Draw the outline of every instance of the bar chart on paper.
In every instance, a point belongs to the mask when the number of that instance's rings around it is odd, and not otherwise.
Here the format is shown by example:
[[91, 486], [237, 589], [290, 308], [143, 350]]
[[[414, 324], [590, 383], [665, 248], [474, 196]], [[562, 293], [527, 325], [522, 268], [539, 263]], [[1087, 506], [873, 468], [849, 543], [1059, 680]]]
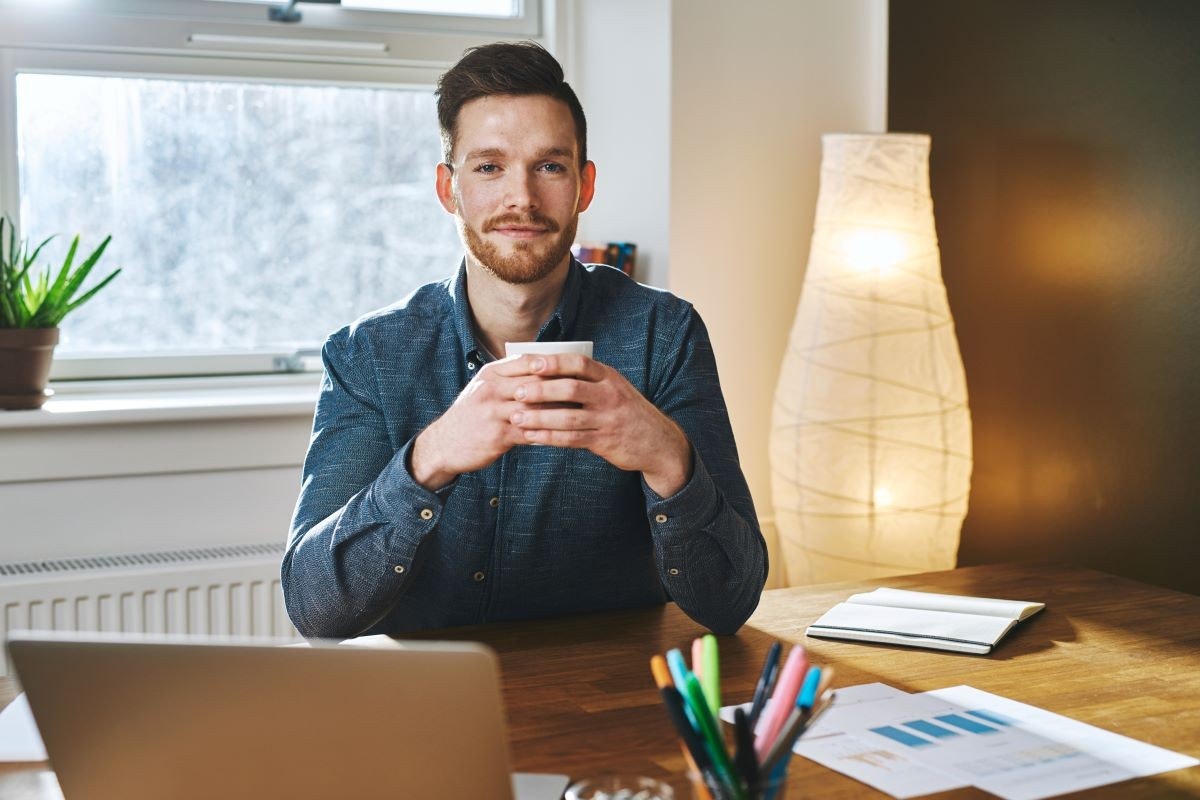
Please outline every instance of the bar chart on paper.
[[1010, 719], [996, 713], [978, 709], [967, 710], [962, 714], [945, 714], [930, 720], [919, 719], [905, 722], [902, 730], [891, 726], [885, 726], [871, 730], [908, 746], [917, 747], [934, 744], [940, 739], [951, 738], [965, 734], [986, 735], [1000, 732], [1003, 728], [1016, 724], [1015, 720]]
[[827, 720], [824, 735], [799, 742], [796, 752], [899, 798], [905, 798], [972, 785], [1010, 800], [1033, 800], [1194, 765], [1194, 759], [1105, 731], [1052, 713], [965, 686], [919, 694], [899, 696], [845, 707]]

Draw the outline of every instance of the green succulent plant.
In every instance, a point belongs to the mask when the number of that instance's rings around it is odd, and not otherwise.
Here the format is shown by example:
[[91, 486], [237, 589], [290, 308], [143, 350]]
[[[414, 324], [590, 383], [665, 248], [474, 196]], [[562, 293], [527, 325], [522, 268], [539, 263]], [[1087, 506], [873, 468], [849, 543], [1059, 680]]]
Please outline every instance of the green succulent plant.
[[[80, 264], [72, 269], [80, 239], [78, 235], [74, 238], [63, 263], [56, 272], [48, 266], [45, 271], [34, 272], [36, 261], [44, 246], [55, 237], [49, 237], [30, 250], [28, 240], [18, 240], [12, 221], [0, 217], [0, 328], [56, 328], [63, 318], [93, 297], [122, 271], [118, 268], [78, 298], [74, 297], [112, 239], [110, 235]], [[5, 236], [5, 222], [9, 230]]]

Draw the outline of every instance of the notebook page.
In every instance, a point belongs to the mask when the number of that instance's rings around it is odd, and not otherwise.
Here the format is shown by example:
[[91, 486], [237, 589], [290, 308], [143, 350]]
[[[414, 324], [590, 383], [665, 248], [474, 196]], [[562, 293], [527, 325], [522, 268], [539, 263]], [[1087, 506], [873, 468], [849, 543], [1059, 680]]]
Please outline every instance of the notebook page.
[[1023, 620], [1044, 608], [1044, 603], [951, 595], [886, 588], [879, 588], [872, 592], [856, 594], [847, 599], [849, 603], [951, 612], [999, 617], [1014, 620]]

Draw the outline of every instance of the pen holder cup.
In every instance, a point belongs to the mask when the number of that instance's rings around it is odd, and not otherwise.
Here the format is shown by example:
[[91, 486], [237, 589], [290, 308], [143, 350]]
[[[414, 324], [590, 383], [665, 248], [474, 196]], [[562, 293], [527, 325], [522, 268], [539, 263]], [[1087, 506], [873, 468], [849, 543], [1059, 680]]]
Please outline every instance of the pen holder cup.
[[[748, 800], [787, 800], [788, 775], [786, 772], [773, 778], [765, 778], [759, 783], [743, 792], [743, 796]], [[706, 781], [703, 775], [689, 770], [687, 775], [692, 794], [693, 800], [731, 800], [735, 796], [725, 787], [718, 787]]]

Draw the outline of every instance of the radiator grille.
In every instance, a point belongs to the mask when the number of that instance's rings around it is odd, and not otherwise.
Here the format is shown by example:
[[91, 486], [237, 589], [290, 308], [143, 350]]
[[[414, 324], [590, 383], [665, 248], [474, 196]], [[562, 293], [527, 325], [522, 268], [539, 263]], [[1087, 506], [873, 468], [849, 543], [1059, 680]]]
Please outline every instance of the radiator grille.
[[[279, 578], [280, 544], [268, 543], [0, 564], [0, 637], [16, 629], [65, 631], [266, 636], [299, 639], [286, 614]], [[0, 655], [0, 675], [10, 673], [6, 652]]]
[[211, 562], [219, 559], [261, 556], [272, 556], [278, 560], [282, 554], [282, 545], [275, 543], [237, 545], [130, 554], [62, 559], [26, 562], [0, 563], [0, 576], [13, 575], [30, 575], [59, 572], [80, 571], [120, 567], [154, 566], [162, 564], [178, 564], [192, 562]]

